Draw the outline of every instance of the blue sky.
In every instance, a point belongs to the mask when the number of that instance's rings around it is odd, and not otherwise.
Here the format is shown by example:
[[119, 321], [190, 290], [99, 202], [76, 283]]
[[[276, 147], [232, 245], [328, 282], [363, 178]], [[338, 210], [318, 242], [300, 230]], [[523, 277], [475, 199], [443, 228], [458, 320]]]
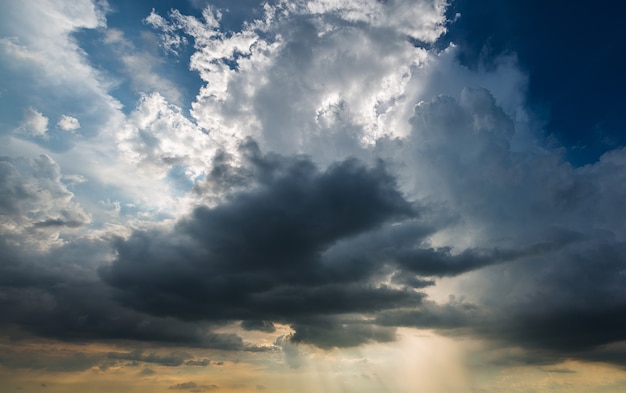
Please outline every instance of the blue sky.
[[460, 61], [470, 67], [476, 67], [483, 63], [489, 63], [503, 53], [510, 52], [516, 54], [521, 68], [529, 75], [528, 92], [528, 104], [545, 119], [545, 134], [552, 135], [567, 149], [568, 158], [578, 165], [595, 162], [601, 154], [624, 144], [623, 133], [626, 121], [622, 109], [622, 92], [626, 84], [625, 76], [619, 71], [624, 68], [624, 57], [620, 51], [626, 32], [619, 19], [625, 10], [623, 4], [612, 2], [602, 2], [592, 5], [582, 2], [554, 1], [544, 2], [528, 1], [486, 2], [477, 7], [475, 2], [461, 0], [453, 3], [450, 12], [459, 12], [464, 16], [450, 26], [448, 37], [461, 45]]
[[0, 386], [7, 390], [167, 392], [172, 391], [435, 392], [623, 391], [626, 332], [626, 233], [623, 210], [626, 158], [623, 106], [622, 5], [552, 1], [387, 0], [209, 1], [30, 0], [0, 4], [0, 273]]

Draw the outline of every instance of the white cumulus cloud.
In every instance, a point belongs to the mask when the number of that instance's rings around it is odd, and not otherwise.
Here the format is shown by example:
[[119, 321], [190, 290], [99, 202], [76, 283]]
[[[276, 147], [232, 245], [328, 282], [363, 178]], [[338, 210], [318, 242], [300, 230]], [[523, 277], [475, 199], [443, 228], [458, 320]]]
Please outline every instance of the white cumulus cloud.
[[62, 115], [58, 122], [57, 121], [57, 126], [63, 130], [68, 131], [73, 131], [80, 128], [80, 124], [77, 118], [70, 116], [66, 115]]
[[33, 107], [29, 107], [25, 112], [24, 117], [18, 128], [19, 132], [32, 136], [41, 137], [47, 137], [48, 125], [49, 119], [40, 112]]

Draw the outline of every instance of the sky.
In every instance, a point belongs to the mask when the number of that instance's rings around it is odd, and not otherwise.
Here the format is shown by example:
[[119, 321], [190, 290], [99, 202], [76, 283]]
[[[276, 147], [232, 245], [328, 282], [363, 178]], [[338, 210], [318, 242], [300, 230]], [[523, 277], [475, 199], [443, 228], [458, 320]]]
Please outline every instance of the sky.
[[0, 0], [0, 392], [169, 392], [376, 393], [623, 392], [626, 387], [626, 138], [624, 56], [624, 6], [616, 2], [428, 0], [153, 0]]

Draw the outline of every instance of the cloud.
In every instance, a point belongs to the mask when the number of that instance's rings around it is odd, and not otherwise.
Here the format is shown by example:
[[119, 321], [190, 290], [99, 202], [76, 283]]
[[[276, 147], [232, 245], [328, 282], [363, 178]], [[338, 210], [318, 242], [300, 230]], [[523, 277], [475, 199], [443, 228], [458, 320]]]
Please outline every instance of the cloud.
[[179, 26], [170, 24], [167, 20], [156, 13], [154, 9], [144, 20], [144, 22], [161, 31], [160, 37], [161, 41], [161, 46], [165, 51], [179, 57], [179, 50], [189, 44], [186, 36], [175, 33]]
[[[456, 251], [443, 248], [419, 249], [413, 262], [404, 258], [403, 247], [394, 247], [391, 253], [400, 256], [399, 263], [408, 270], [423, 275], [449, 274], [430, 270], [430, 266], [454, 274], [456, 268], [467, 271], [490, 265], [493, 257], [510, 262], [483, 268], [480, 273], [464, 279], [462, 290], [472, 301], [467, 303], [437, 304], [424, 301], [416, 309], [384, 311], [378, 315], [377, 323], [391, 326], [404, 325], [439, 329], [443, 332], [476, 335], [503, 345], [526, 349], [526, 361], [551, 362], [571, 358], [614, 361], [622, 349], [614, 346], [624, 339], [621, 317], [626, 299], [618, 288], [623, 285], [624, 228], [608, 213], [620, 208], [614, 197], [623, 193], [614, 186], [620, 184], [626, 153], [623, 149], [608, 152], [597, 164], [579, 168], [571, 167], [558, 152], [513, 151], [511, 143], [516, 131], [509, 117], [500, 109], [487, 91], [465, 89], [459, 98], [441, 97], [417, 105], [411, 123], [414, 129], [408, 138], [384, 141], [379, 146], [384, 157], [403, 162], [397, 175], [405, 193], [419, 196], [428, 205], [442, 205], [455, 220], [437, 233], [438, 242], [455, 244]], [[471, 248], [462, 251], [462, 244], [487, 247], [487, 252]], [[473, 262], [474, 256], [481, 256], [479, 263]]]
[[[112, 258], [109, 241], [101, 238], [76, 237], [70, 242], [66, 242], [42, 249], [23, 246], [19, 237], [3, 234], [0, 238], [0, 258], [4, 262], [0, 267], [0, 327], [2, 331], [16, 328], [34, 335], [67, 341], [132, 340], [140, 342], [156, 342], [234, 351], [255, 350], [255, 345], [244, 342], [242, 338], [232, 333], [216, 333], [212, 331], [213, 327], [206, 324], [186, 322], [170, 318], [151, 317], [122, 307], [116, 302], [110, 289], [101, 282], [95, 273], [98, 265]], [[124, 355], [147, 361], [167, 361], [154, 354], [146, 355], [138, 352]], [[194, 360], [190, 357], [185, 360]]]
[[[193, 37], [197, 51], [190, 63], [207, 83], [193, 106], [194, 125], [156, 94], [144, 97], [120, 146], [141, 164], [167, 173], [177, 164], [207, 175], [194, 189], [209, 201], [170, 227], [134, 231], [131, 237], [114, 242], [118, 257], [99, 272], [104, 281], [118, 290], [117, 299], [125, 306], [160, 317], [173, 317], [193, 321], [244, 321], [241, 327], [271, 330], [271, 321], [288, 323], [296, 330], [291, 340], [327, 348], [394, 339], [394, 326], [417, 326], [487, 336], [486, 331], [513, 344], [523, 337], [507, 334], [502, 322], [487, 311], [501, 306], [486, 303], [486, 299], [499, 299], [501, 291], [471, 302], [440, 304], [428, 300], [421, 290], [436, 283], [435, 278], [455, 276], [480, 269], [486, 273], [558, 258], [590, 235], [566, 207], [557, 205], [572, 180], [580, 176], [555, 153], [519, 143], [524, 126], [515, 116], [523, 77], [506, 61], [493, 75], [480, 75], [481, 81], [496, 90], [459, 87], [473, 76], [458, 70], [453, 63], [454, 47], [442, 52], [430, 52], [405, 39], [406, 29], [385, 24], [404, 3], [339, 6], [318, 2], [289, 9], [266, 6], [263, 17], [231, 35], [220, 31], [220, 11], [207, 7], [203, 21], [173, 11], [167, 20], [152, 12], [147, 22], [168, 34], [179, 32]], [[434, 71], [440, 65], [458, 75], [451, 83], [439, 86]], [[207, 146], [204, 154], [190, 148], [180, 151], [179, 135], [189, 135], [187, 146]], [[442, 33], [435, 23], [421, 39], [428, 42]], [[421, 99], [438, 88], [456, 95]], [[218, 148], [211, 147], [201, 128], [208, 130]], [[256, 135], [260, 148], [246, 141], [246, 135]], [[372, 151], [382, 164], [370, 164]], [[358, 180], [353, 189], [347, 187], [347, 179]], [[286, 151], [284, 156], [259, 151]], [[308, 158], [288, 153], [307, 152]], [[361, 66], [364, 56], [374, 60]], [[348, 153], [359, 159], [343, 160]], [[372, 31], [358, 28], [364, 22]], [[438, 12], [427, 14], [437, 21]], [[262, 78], [266, 84], [251, 83]], [[311, 81], [325, 81], [322, 87]], [[167, 133], [173, 127], [182, 132]]]
[[107, 358], [117, 360], [128, 360], [140, 362], [150, 363], [173, 367], [180, 366], [191, 360], [188, 360], [193, 357], [185, 352], [176, 353], [172, 353], [163, 356], [155, 353], [144, 354], [139, 350], [127, 353], [113, 352], [107, 353]]
[[[626, 323], [621, 316], [626, 308], [626, 299], [618, 288], [624, 285], [624, 256], [626, 249], [623, 242], [608, 243], [604, 240], [591, 239], [573, 246], [553, 257], [548, 264], [544, 258], [525, 265], [512, 265], [508, 273], [517, 275], [516, 284], [510, 288], [512, 296], [497, 306], [493, 326], [478, 325], [479, 331], [526, 348], [547, 350], [562, 358], [578, 358], [622, 363], [615, 354], [625, 352], [617, 343], [624, 340], [623, 329]], [[502, 271], [497, 270], [486, 276], [495, 279], [502, 277]], [[500, 288], [488, 287], [486, 294], [494, 295], [500, 292]], [[511, 284], [511, 279], [506, 279], [501, 285]]]
[[150, 368], [144, 368], [140, 373], [140, 375], [148, 376], [156, 374], [156, 372]]
[[20, 369], [43, 370], [51, 372], [72, 372], [88, 370], [98, 364], [103, 358], [98, 354], [90, 354], [79, 351], [52, 349], [38, 349], [28, 348], [19, 350], [15, 350], [11, 348], [5, 348], [0, 355], [0, 365], [9, 369]]
[[[70, 243], [60, 242], [52, 248], [27, 251], [16, 241], [31, 228], [41, 231], [69, 224], [68, 207], [80, 208], [70, 203], [73, 196], [60, 182], [62, 175], [53, 161], [45, 155], [34, 161], [21, 160], [19, 169], [13, 160], [5, 159], [5, 189], [15, 199], [7, 199], [5, 209], [21, 232], [4, 234], [3, 258], [0, 307], [3, 311], [0, 325], [16, 325], [34, 334], [66, 340], [95, 339], [152, 341], [230, 350], [262, 351], [271, 349], [246, 343], [236, 334], [211, 332], [211, 326], [205, 323], [227, 320], [294, 320], [291, 316], [324, 313], [366, 312], [398, 304], [413, 303], [421, 299], [418, 295], [367, 282], [367, 273], [352, 278], [344, 274], [333, 279], [333, 269], [320, 264], [319, 252], [340, 238], [371, 229], [390, 219], [413, 215], [412, 207], [394, 188], [394, 181], [381, 166], [368, 168], [354, 160], [342, 162], [322, 172], [304, 157], [263, 156], [252, 142], [243, 147], [249, 150], [250, 189], [232, 195], [227, 203], [214, 208], [201, 207], [172, 229], [138, 231], [128, 239], [114, 238], [112, 243], [121, 257], [100, 271], [106, 282], [120, 289], [114, 292], [94, 275], [95, 266], [112, 258], [111, 237], [99, 238], [75, 236]], [[127, 289], [125, 282], [139, 280], [146, 284], [134, 287], [149, 294], [159, 281], [143, 280], [133, 249], [145, 241], [158, 241], [163, 236], [176, 241], [182, 240], [179, 250], [191, 257], [181, 259], [192, 275], [174, 275], [181, 285], [161, 292], [180, 291], [182, 297], [188, 296], [185, 308], [166, 302], [157, 310]], [[33, 200], [38, 209], [27, 213], [29, 189], [28, 172], [40, 191]], [[167, 257], [150, 268], [159, 276], [171, 278]], [[243, 249], [240, 245], [244, 238], [252, 239], [264, 231], [267, 236]], [[189, 282], [199, 277], [218, 278], [214, 283]], [[221, 303], [205, 303], [205, 297], [225, 296]], [[205, 237], [211, 241], [202, 243], [212, 247], [195, 250], [198, 240]], [[213, 253], [214, 264], [203, 264], [206, 252]], [[355, 345], [358, 341], [343, 342], [337, 341], [336, 345]], [[58, 218], [52, 215], [58, 208], [65, 212]], [[220, 274], [205, 276], [201, 271], [206, 270]], [[156, 357], [143, 357], [142, 361], [158, 361]], [[150, 317], [129, 307], [155, 314]], [[233, 313], [232, 306], [237, 306], [241, 311]], [[44, 184], [50, 193], [41, 193]], [[230, 282], [223, 282], [221, 277], [229, 277]], [[247, 293], [250, 299], [235, 294]], [[269, 331], [270, 323], [263, 328]]]
[[187, 382], [175, 385], [170, 387], [169, 389], [180, 389], [184, 390], [194, 388], [198, 387], [197, 386], [197, 384], [192, 381], [188, 382]]
[[174, 385], [169, 387], [169, 389], [178, 390], [188, 390], [191, 392], [203, 392], [218, 389], [218, 386], [214, 384], [208, 385], [199, 385], [192, 381], [187, 382]]
[[198, 360], [188, 360], [183, 363], [187, 366], [204, 367], [205, 367], [211, 364], [211, 361], [208, 359], [202, 359]]
[[275, 155], [261, 155], [255, 145], [248, 143], [250, 170], [252, 174], [250, 189], [230, 196], [225, 203], [213, 208], [199, 207], [188, 217], [178, 223], [172, 229], [135, 232], [129, 239], [116, 242], [118, 257], [112, 264], [101, 269], [101, 277], [109, 284], [121, 290], [120, 301], [129, 306], [151, 314], [195, 320], [264, 320], [291, 321], [297, 316], [366, 312], [401, 304], [411, 304], [419, 301], [420, 295], [369, 282], [377, 272], [366, 264], [360, 273], [357, 266], [350, 267], [358, 274], [349, 275], [321, 262], [320, 253], [338, 240], [374, 229], [389, 220], [412, 216], [414, 210], [395, 189], [394, 181], [381, 166], [368, 168], [354, 160], [340, 162], [321, 172], [307, 159], [302, 157], [289, 158]]
[[59, 166], [52, 158], [46, 155], [42, 155], [34, 159], [0, 157], [0, 187], [3, 197], [0, 203], [0, 210], [3, 214], [0, 220], [0, 234], [16, 241], [41, 247], [55, 242], [59, 234], [70, 233], [76, 228], [84, 226], [90, 222], [90, 217], [74, 199], [74, 195], [63, 182]]
[[24, 117], [22, 121], [17, 129], [18, 132], [31, 136], [36, 137], [47, 138], [48, 124], [49, 119], [41, 113], [35, 109], [30, 107], [24, 112]]
[[270, 321], [250, 320], [245, 320], [241, 322], [241, 327], [247, 330], [253, 330], [265, 332], [272, 333], [276, 331], [274, 324]]
[[[63, 265], [46, 270], [37, 265], [27, 264], [22, 261], [21, 265], [10, 264], [2, 269], [3, 277], [0, 287], [3, 296], [0, 305], [3, 314], [0, 320], [1, 327], [17, 326], [21, 329], [36, 335], [68, 341], [93, 340], [127, 340], [219, 349], [231, 351], [255, 350], [254, 346], [244, 342], [241, 337], [231, 333], [213, 333], [210, 325], [191, 323], [166, 318], [150, 317], [125, 309], [114, 302], [109, 291], [98, 282], [84, 278], [85, 272], [75, 267], [71, 270]], [[167, 359], [149, 355], [142, 355], [137, 361], [166, 363], [170, 365], [182, 364], [183, 360], [176, 358]], [[71, 280], [62, 276], [70, 272], [80, 277]], [[117, 355], [119, 359], [133, 353]], [[37, 273], [37, 269], [45, 271]]]
[[442, 304], [431, 301], [423, 301], [419, 307], [408, 309], [399, 309], [380, 312], [377, 316], [376, 322], [382, 326], [417, 326], [422, 328], [437, 329], [448, 334], [467, 334], [472, 326], [479, 324], [489, 317], [488, 312], [482, 309], [476, 304], [470, 302], [463, 298], [457, 299], [454, 295], [450, 295], [447, 303]]
[[185, 117], [180, 107], [170, 104], [158, 92], [148, 95], [142, 95], [135, 109], [129, 117], [124, 127], [116, 136], [118, 141], [117, 145], [123, 157], [131, 163], [138, 166], [148, 173], [163, 177], [177, 168], [181, 168], [186, 179], [191, 182], [196, 181], [209, 165], [212, 154], [216, 149], [215, 142], [212, 137], [207, 136], [197, 125]]
[[[16, 108], [30, 106], [36, 96], [37, 111], [60, 117], [64, 113], [70, 112], [81, 118], [83, 136], [93, 136], [110, 127], [115, 127], [122, 117], [120, 103], [109, 95], [107, 78], [89, 64], [85, 51], [79, 47], [73, 33], [81, 29], [95, 29], [106, 25], [104, 1], [96, 4], [89, 0], [80, 0], [70, 6], [55, 0], [35, 1], [29, 0], [24, 2], [7, 4], [0, 20], [4, 26], [0, 43], [0, 49], [3, 53], [0, 65], [11, 76], [5, 86], [6, 92], [11, 98], [11, 107]], [[35, 110], [28, 109], [26, 118], [36, 125], [29, 130], [40, 137], [47, 126], [41, 116], [36, 116]], [[43, 146], [58, 147], [59, 138], [50, 138], [46, 140], [36, 140]], [[72, 143], [70, 137], [58, 137], [68, 146]], [[3, 113], [8, 121], [14, 121], [12, 113]]]
[[301, 366], [302, 362], [298, 348], [295, 344], [291, 342], [291, 337], [283, 335], [276, 338], [275, 345], [281, 348], [283, 354], [286, 362], [289, 367], [293, 369], [297, 369]]
[[[150, 94], [158, 92], [166, 97], [171, 101], [177, 104], [181, 104], [182, 94], [178, 87], [171, 81], [159, 73], [160, 65], [164, 63], [164, 60], [156, 54], [152, 46], [156, 46], [157, 38], [152, 36], [146, 32], [143, 37], [143, 48], [138, 48], [129, 40], [124, 35], [123, 31], [113, 28], [106, 29], [103, 42], [111, 48], [116, 57], [124, 65], [124, 72], [131, 82], [131, 86], [135, 92], [142, 94]], [[173, 46], [174, 42], [169, 42], [165, 48], [169, 48]]]
[[[168, 33], [174, 30], [193, 38], [196, 52], [190, 59], [190, 66], [206, 83], [192, 105], [191, 113], [198, 125], [220, 140], [253, 136], [264, 148], [288, 154], [306, 152], [317, 162], [327, 164], [342, 157], [363, 155], [362, 144], [372, 143], [377, 137], [386, 133], [401, 134], [406, 128], [406, 122], [399, 119], [412, 109], [414, 92], [419, 90], [419, 81], [413, 79], [430, 55], [423, 49], [415, 47], [407, 38], [407, 24], [420, 25], [423, 33], [416, 34], [429, 42], [443, 32], [443, 3], [437, 1], [411, 2], [399, 1], [393, 2], [355, 1], [342, 4], [319, 1], [315, 2], [298, 2], [292, 6], [281, 4], [264, 6], [261, 16], [247, 24], [239, 31], [228, 34], [220, 30], [221, 13], [211, 6], [203, 11], [204, 21], [172, 10], [165, 25], [163, 17], [152, 16], [160, 22], [154, 26]], [[396, 23], [401, 16], [408, 17], [403, 23]]]
[[78, 120], [74, 117], [66, 115], [62, 115], [59, 120], [57, 124], [58, 127], [65, 131], [73, 131], [80, 128], [80, 124]]
[[374, 323], [370, 320], [360, 319], [341, 318], [321, 316], [312, 318], [302, 318], [293, 323], [292, 328], [296, 331], [293, 335], [289, 337], [289, 342], [293, 344], [302, 343], [310, 343], [324, 349], [330, 349], [338, 347], [355, 347], [365, 343], [380, 342], [382, 343], [395, 341], [396, 338], [395, 327], [381, 326]]
[[439, 0], [412, 2], [398, 0], [390, 1], [370, 1], [356, 0], [341, 2], [329, 0], [318, 0], [305, 3], [306, 10], [312, 14], [327, 14], [340, 17], [350, 22], [365, 22], [375, 27], [381, 28], [394, 29], [411, 37], [432, 44], [445, 30], [443, 18], [447, 3]]

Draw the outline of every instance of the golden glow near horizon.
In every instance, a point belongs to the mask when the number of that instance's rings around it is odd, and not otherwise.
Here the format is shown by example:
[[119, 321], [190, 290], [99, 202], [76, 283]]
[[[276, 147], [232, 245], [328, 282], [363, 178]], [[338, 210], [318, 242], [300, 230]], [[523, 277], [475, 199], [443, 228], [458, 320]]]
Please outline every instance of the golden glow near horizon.
[[[176, 348], [161, 348], [147, 347], [140, 351], [119, 345], [61, 343], [47, 340], [15, 341], [4, 340], [0, 346], [4, 363], [0, 368], [0, 378], [3, 382], [0, 392], [46, 392], [63, 393], [94, 392], [162, 393], [175, 391], [196, 392], [214, 391], [225, 392], [336, 393], [356, 392], [363, 393], [406, 393], [420, 391], [432, 393], [511, 392], [621, 392], [626, 381], [626, 371], [605, 364], [571, 361], [548, 366], [528, 365], [501, 366], [482, 364], [471, 356], [482, 343], [439, 336], [427, 331], [399, 329], [397, 342], [383, 344], [372, 344], [357, 348], [325, 351], [308, 346], [297, 346], [297, 354], [286, 354], [279, 350], [269, 353], [254, 353]], [[183, 353], [185, 359], [198, 362], [208, 361], [208, 365], [200, 366], [188, 364], [168, 365], [157, 363]], [[134, 352], [140, 360], [116, 359], [109, 354], [128, 354]], [[285, 360], [285, 356], [297, 356], [297, 360]]]

